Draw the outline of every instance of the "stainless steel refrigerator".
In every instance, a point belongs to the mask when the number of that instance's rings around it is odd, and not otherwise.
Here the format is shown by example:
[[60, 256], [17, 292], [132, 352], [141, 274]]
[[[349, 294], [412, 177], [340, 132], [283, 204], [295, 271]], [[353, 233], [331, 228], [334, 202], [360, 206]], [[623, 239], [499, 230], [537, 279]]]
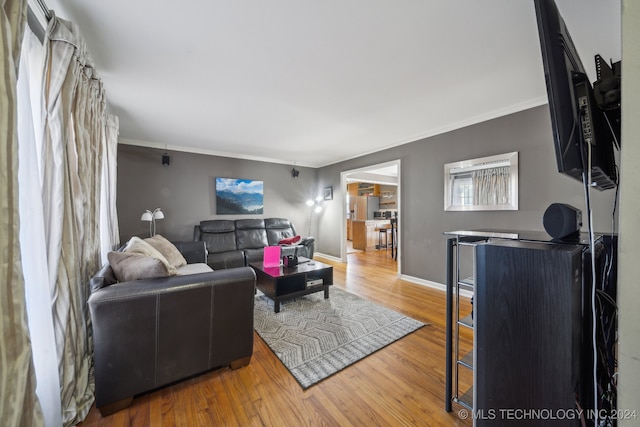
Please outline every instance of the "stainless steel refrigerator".
[[354, 215], [354, 220], [361, 221], [370, 220], [374, 219], [374, 212], [379, 210], [379, 196], [355, 196]]

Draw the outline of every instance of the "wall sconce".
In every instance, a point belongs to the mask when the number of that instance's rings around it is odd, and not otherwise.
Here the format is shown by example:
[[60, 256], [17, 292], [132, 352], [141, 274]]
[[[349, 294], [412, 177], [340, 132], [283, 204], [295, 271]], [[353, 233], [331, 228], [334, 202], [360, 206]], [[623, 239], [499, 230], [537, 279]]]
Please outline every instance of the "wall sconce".
[[293, 179], [298, 178], [300, 171], [295, 169], [295, 167], [293, 167], [291, 171], [292, 177], [295, 178]]
[[306, 203], [310, 208], [309, 232], [308, 235], [311, 235], [311, 226], [313, 213], [315, 212], [316, 214], [321, 212], [322, 210], [322, 206], [321, 204], [323, 200], [323, 196], [318, 196], [315, 200], [311, 199], [307, 199]]
[[161, 220], [159, 219], [164, 219], [164, 214], [160, 208], [156, 208], [153, 212], [147, 209], [141, 216], [141, 220], [149, 222], [150, 232], [150, 237], [153, 237], [156, 233], [156, 222], [155, 224], [156, 219]]
[[169, 166], [170, 164], [170, 156], [165, 152], [162, 156], [162, 165]]

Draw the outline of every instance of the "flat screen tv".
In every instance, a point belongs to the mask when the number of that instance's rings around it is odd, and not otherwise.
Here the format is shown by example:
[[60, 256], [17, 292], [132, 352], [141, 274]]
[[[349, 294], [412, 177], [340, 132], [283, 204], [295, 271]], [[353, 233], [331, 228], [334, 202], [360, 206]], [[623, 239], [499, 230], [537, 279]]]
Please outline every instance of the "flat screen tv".
[[[614, 146], [619, 146], [620, 109], [619, 94], [619, 62], [613, 71], [604, 63], [605, 69], [602, 83], [600, 75], [603, 62], [596, 55], [596, 64], [598, 71], [598, 90], [594, 92], [568, 30], [554, 0], [534, 0], [550, 111], [557, 166], [559, 172], [581, 181], [586, 178], [588, 169], [585, 165], [591, 163], [591, 186], [601, 190], [615, 188], [617, 184], [617, 172], [614, 154]], [[604, 102], [601, 94], [605, 90]]]

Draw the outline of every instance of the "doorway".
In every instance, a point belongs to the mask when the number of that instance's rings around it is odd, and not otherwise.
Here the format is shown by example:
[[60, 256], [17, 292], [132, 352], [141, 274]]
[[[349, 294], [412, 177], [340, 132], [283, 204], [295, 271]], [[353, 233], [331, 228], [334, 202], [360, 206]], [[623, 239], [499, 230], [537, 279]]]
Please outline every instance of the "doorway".
[[[399, 228], [393, 235], [394, 249], [386, 246], [391, 244], [391, 230], [387, 233], [378, 230], [390, 224], [392, 218], [400, 218], [401, 202], [401, 164], [400, 159], [341, 172], [341, 186], [345, 199], [342, 205], [341, 261], [347, 263], [349, 253], [356, 251], [364, 253], [367, 258], [386, 256], [390, 258], [395, 249], [398, 275], [401, 271], [400, 235]], [[353, 235], [355, 222], [359, 227], [363, 227], [365, 220], [369, 233], [376, 232], [374, 236], [369, 235], [368, 244], [361, 243], [362, 233]], [[357, 200], [360, 208], [356, 208], [355, 196], [360, 199], [367, 198], [367, 208], [362, 208], [363, 200]], [[354, 184], [357, 184], [358, 193], [356, 193]], [[358, 241], [354, 246], [353, 236]], [[393, 225], [397, 227], [399, 220]]]

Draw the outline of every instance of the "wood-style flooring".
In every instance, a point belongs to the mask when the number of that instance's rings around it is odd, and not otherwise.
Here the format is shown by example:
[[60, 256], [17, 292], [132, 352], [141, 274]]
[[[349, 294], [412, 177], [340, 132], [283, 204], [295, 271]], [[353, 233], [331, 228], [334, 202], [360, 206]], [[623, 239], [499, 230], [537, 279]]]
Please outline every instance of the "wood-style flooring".
[[317, 258], [333, 265], [335, 286], [429, 324], [304, 391], [293, 377], [258, 335], [254, 334], [254, 355], [249, 365], [237, 370], [219, 369], [136, 398], [129, 408], [103, 418], [94, 406], [81, 426], [304, 426], [471, 426], [471, 420], [462, 420], [457, 414], [462, 408], [453, 404], [453, 412], [445, 413], [445, 296], [444, 292], [398, 279], [396, 262], [385, 251], [349, 253], [347, 265]]

